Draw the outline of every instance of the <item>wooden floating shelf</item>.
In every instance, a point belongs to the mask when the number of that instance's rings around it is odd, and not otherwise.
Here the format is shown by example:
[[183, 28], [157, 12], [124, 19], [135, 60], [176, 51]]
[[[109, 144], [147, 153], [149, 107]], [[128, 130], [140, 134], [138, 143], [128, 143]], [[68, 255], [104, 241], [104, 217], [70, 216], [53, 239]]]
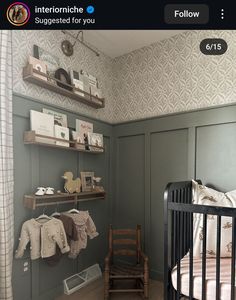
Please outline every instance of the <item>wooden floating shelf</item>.
[[[67, 150], [83, 152], [95, 154], [100, 154], [104, 152], [105, 148], [103, 147], [91, 145], [86, 145], [84, 145], [89, 147], [93, 149], [93, 150], [80, 149], [79, 147], [84, 146], [82, 143], [77, 143], [76, 141], [66, 140], [58, 138], [42, 135], [38, 134], [37, 135], [35, 131], [25, 131], [24, 134], [24, 144], [27, 144], [36, 145], [49, 147], [63, 149]], [[56, 141], [61, 142], [67, 142], [69, 143], [69, 147], [56, 144]], [[49, 142], [39, 140], [39, 139], [43, 139], [41, 138], [48, 140]], [[54, 143], [49, 143], [51, 141]]]
[[95, 200], [101, 199], [105, 199], [105, 192], [102, 192], [94, 191], [92, 192], [84, 192], [71, 194], [67, 193], [63, 193], [51, 195], [35, 196], [37, 195], [25, 195], [24, 198], [24, 207], [34, 210], [38, 207], [46, 206], [50, 206], [60, 204], [64, 204], [81, 202]]
[[[105, 99], [103, 98], [99, 98], [91, 94], [79, 89], [72, 85], [68, 84], [48, 75], [35, 69], [33, 69], [33, 65], [29, 64], [23, 68], [23, 78], [24, 80], [42, 87], [62, 95], [70, 98], [97, 109], [104, 108], [105, 106]], [[72, 90], [68, 90], [59, 86], [56, 83], [58, 82], [66, 86]], [[83, 96], [82, 96], [75, 92], [83, 93], [85, 95]], [[42, 78], [42, 77], [46, 79], [42, 79]]]

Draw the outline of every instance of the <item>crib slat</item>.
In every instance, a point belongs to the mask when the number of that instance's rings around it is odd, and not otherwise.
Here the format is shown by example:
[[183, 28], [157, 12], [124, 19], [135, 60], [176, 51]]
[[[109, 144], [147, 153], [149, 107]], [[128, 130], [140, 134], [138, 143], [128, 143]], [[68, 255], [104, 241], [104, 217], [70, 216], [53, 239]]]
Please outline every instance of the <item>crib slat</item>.
[[236, 218], [233, 218], [232, 216], [232, 249], [231, 266], [231, 300], [235, 300], [235, 249], [236, 243], [235, 243], [236, 225]]
[[220, 254], [221, 236], [221, 216], [217, 216], [217, 242], [216, 259], [216, 300], [220, 300]]
[[177, 212], [177, 219], [176, 234], [177, 232], [176, 244], [177, 262], [177, 299], [179, 300], [180, 298], [180, 256], [181, 258], [180, 251], [181, 242], [180, 235], [180, 213], [182, 212]]
[[193, 300], [193, 215], [194, 214], [190, 213], [190, 227], [189, 231], [190, 235], [189, 234], [190, 243], [190, 247], [189, 264], [189, 299], [192, 300]]
[[206, 247], [207, 229], [207, 216], [205, 213], [203, 216], [203, 243], [202, 260], [202, 300], [205, 300], [206, 298]]

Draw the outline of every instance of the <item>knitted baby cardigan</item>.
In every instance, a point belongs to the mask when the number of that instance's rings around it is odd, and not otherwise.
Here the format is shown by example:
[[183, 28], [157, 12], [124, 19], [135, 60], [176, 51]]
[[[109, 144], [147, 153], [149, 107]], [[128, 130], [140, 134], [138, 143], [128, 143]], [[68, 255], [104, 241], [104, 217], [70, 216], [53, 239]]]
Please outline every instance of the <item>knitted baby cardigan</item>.
[[30, 241], [30, 254], [32, 261], [41, 257], [44, 258], [52, 256], [56, 253], [56, 244], [58, 245], [62, 253], [66, 253], [70, 250], [63, 225], [61, 221], [55, 218], [49, 220], [41, 219], [42, 220], [31, 219], [25, 222], [22, 226], [19, 245], [15, 255], [16, 258], [21, 258], [24, 254], [27, 245]]
[[96, 227], [91, 217], [90, 216], [88, 211], [78, 211], [80, 212], [75, 214], [71, 213], [65, 213], [63, 214], [73, 219], [74, 222], [77, 230], [77, 234], [78, 238], [75, 242], [75, 240], [71, 240], [70, 243], [70, 248], [69, 257], [75, 259], [79, 254], [81, 250], [86, 248], [87, 246], [87, 237], [88, 235], [90, 239], [92, 239], [98, 236], [99, 234], [96, 229]]

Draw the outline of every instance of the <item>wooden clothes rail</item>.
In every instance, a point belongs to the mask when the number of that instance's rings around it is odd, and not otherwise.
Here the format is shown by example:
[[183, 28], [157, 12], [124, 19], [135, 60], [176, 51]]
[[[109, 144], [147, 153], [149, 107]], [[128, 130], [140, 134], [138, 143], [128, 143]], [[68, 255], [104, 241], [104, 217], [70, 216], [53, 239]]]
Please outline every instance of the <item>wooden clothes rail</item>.
[[51, 195], [35, 196], [37, 195], [25, 195], [24, 198], [24, 206], [27, 208], [34, 210], [38, 207], [46, 206], [50, 206], [58, 204], [62, 204], [73, 203], [88, 201], [93, 200], [99, 200], [105, 199], [105, 192], [100, 192], [94, 191], [92, 192], [84, 192], [71, 194], [67, 193], [63, 193]]

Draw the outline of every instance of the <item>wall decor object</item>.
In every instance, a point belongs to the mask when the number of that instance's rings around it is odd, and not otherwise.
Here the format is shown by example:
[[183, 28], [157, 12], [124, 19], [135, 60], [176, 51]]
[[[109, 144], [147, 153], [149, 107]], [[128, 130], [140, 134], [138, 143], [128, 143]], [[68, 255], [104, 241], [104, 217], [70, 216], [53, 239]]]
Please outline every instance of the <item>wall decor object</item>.
[[[85, 86], [83, 81], [79, 79], [79, 73], [77, 71], [71, 70], [70, 75], [71, 73], [71, 80], [73, 85], [74, 83], [75, 88], [77, 88], [81, 90], [84, 90]], [[85, 96], [85, 94], [75, 89], [75, 93], [83, 97]], [[87, 91], [89, 92], [89, 88]]]
[[77, 119], [76, 120], [76, 131], [82, 135], [80, 136], [84, 136], [85, 148], [87, 150], [89, 150], [88, 141], [88, 132], [93, 132], [93, 124], [89, 122], [84, 121]]
[[47, 70], [49, 71], [50, 75], [53, 75], [56, 70], [57, 70], [60, 65], [60, 61], [59, 58], [47, 51], [36, 45], [33, 45], [33, 47], [34, 57], [42, 61], [44, 61], [47, 66]]
[[64, 188], [67, 193], [80, 193], [81, 189], [81, 182], [80, 178], [73, 179], [73, 173], [69, 171], [68, 171], [66, 172], [65, 172], [63, 176], [61, 177], [65, 179], [65, 181]]
[[78, 132], [74, 131], [72, 131], [72, 139], [77, 142], [75, 144], [76, 149], [85, 150], [85, 146], [84, 135]]
[[104, 189], [102, 185], [101, 187], [101, 183], [102, 177], [93, 177], [94, 187], [94, 191], [103, 192], [104, 192]]
[[82, 188], [82, 192], [91, 192], [93, 189], [93, 182], [94, 172], [81, 172], [81, 178]]
[[56, 145], [68, 147], [70, 146], [69, 141], [69, 128], [60, 126], [58, 125], [54, 125], [54, 135], [56, 138], [65, 140], [65, 142], [61, 141], [57, 141], [56, 139]]
[[88, 132], [88, 138], [89, 150], [94, 151], [99, 151], [103, 152], [104, 151], [103, 146], [103, 135], [98, 133], [94, 133]]
[[67, 115], [65, 114], [60, 113], [56, 111], [51, 110], [44, 108], [43, 109], [43, 113], [48, 114], [54, 116], [54, 125], [60, 125], [58, 126], [68, 127], [67, 119]]
[[87, 122], [82, 120], [76, 119], [76, 131], [82, 134], [88, 135], [86, 134], [89, 132], [93, 132], [93, 123]]
[[[44, 113], [32, 110], [30, 110], [30, 122], [31, 130], [36, 132], [36, 134], [44, 135], [47, 136], [54, 137], [54, 118], [52, 115], [44, 114]], [[36, 141], [39, 142], [51, 144], [54, 144], [54, 140], [50, 139], [43, 138], [39, 137], [36, 137]]]
[[92, 51], [94, 53], [99, 57], [101, 55], [89, 45], [86, 42], [85, 44], [83, 32], [82, 30], [78, 31], [77, 35], [75, 36], [68, 30], [62, 30], [63, 33], [68, 35], [75, 40], [75, 44], [74, 42], [73, 47], [75, 46], [76, 42], [79, 42], [80, 43], [88, 49]]
[[97, 87], [98, 85], [98, 81], [96, 77], [83, 70], [81, 70], [80, 73], [80, 78], [84, 83], [94, 87]]
[[61, 47], [61, 48], [64, 54], [69, 57], [70, 56], [72, 56], [74, 52], [72, 43], [70, 41], [66, 40], [64, 40], [63, 42], [62, 40]]
[[67, 71], [62, 68], [60, 68], [55, 71], [55, 78], [61, 81], [62, 82], [58, 82], [57, 80], [57, 85], [60, 87], [68, 90], [71, 91], [73, 90], [73, 87], [71, 85], [71, 80], [70, 76]]
[[[34, 57], [30, 56], [28, 62], [34, 67], [32, 68], [43, 73], [46, 75], [47, 73], [47, 68], [46, 64], [42, 61]], [[35, 76], [43, 80], [47, 81], [47, 77], [36, 73]]]

